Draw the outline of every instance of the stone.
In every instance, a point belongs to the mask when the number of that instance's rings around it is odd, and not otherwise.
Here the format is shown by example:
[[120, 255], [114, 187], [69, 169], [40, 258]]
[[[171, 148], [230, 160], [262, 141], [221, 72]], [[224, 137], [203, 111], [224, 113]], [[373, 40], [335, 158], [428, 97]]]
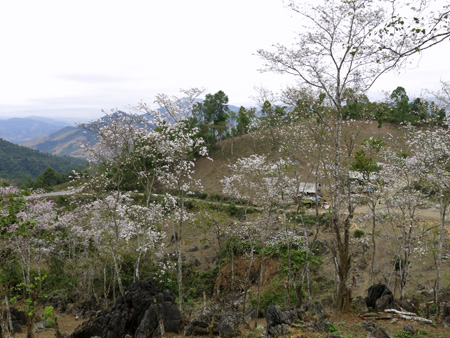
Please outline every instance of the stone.
[[381, 283], [371, 286], [368, 290], [368, 295], [365, 299], [367, 307], [377, 312], [382, 312], [386, 309], [395, 308], [394, 297], [392, 293], [386, 285]]
[[270, 327], [267, 332], [268, 336], [277, 337], [282, 336], [288, 334], [290, 330], [290, 326], [286, 324], [280, 324], [282, 325], [272, 326]]
[[266, 315], [266, 332], [268, 336], [277, 336], [287, 334], [291, 325], [293, 324], [298, 317], [298, 313], [297, 309], [282, 309], [276, 305], [270, 305], [267, 310]]
[[391, 338], [389, 334], [380, 326], [372, 322], [367, 321], [363, 322], [362, 327], [368, 331], [369, 333], [367, 337], [368, 338]]
[[327, 333], [329, 330], [329, 328], [332, 323], [326, 321], [320, 320], [316, 322], [311, 322], [304, 326], [314, 331]]
[[10, 307], [11, 321], [12, 321], [13, 329], [15, 333], [22, 332], [21, 326], [26, 325], [26, 316], [24, 312], [25, 311], [20, 311], [14, 307]]
[[446, 303], [445, 305], [444, 303], [443, 312], [441, 318], [441, 322], [444, 327], [450, 327], [450, 304]]
[[104, 338], [120, 338], [128, 334], [134, 337], [144, 337], [151, 336], [157, 329], [159, 324], [158, 317], [158, 313], [162, 318], [164, 323], [165, 331], [170, 332], [178, 333], [182, 320], [181, 315], [173, 302], [176, 297], [168, 290], [162, 292], [155, 287], [151, 279], [144, 281], [139, 281], [131, 285], [123, 297], [118, 298], [115, 305], [109, 312], [105, 311], [99, 313], [77, 328], [69, 337], [76, 338], [86, 338], [94, 336], [98, 336]]
[[194, 317], [194, 319], [185, 327], [184, 334], [185, 336], [208, 335], [212, 329], [214, 335], [218, 335], [218, 324], [221, 318], [215, 315], [210, 311], [206, 311], [203, 313], [201, 313]]
[[234, 314], [230, 313], [224, 315], [218, 326], [219, 336], [222, 338], [230, 338], [235, 337], [240, 335], [239, 330], [240, 321]]
[[408, 301], [404, 300], [400, 300], [399, 302], [398, 300], [398, 305], [406, 311], [409, 312], [416, 313], [417, 315], [417, 307], [412, 303]]
[[408, 324], [404, 326], [402, 330], [407, 332], [410, 333], [411, 336], [415, 336], [416, 332], [416, 331], [412, 325], [410, 324]]

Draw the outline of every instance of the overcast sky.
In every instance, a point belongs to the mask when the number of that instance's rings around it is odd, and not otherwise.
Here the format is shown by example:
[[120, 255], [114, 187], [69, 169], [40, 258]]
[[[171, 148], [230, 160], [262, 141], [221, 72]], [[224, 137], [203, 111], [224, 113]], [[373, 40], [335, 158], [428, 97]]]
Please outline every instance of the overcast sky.
[[[126, 109], [142, 100], [151, 103], [156, 93], [179, 94], [179, 88], [202, 87], [210, 94], [222, 90], [229, 96], [230, 104], [250, 106], [255, 104], [251, 97], [256, 95], [254, 87], [264, 87], [276, 92], [295, 82], [287, 76], [257, 72], [263, 63], [255, 54], [257, 49], [269, 49], [273, 43], [290, 44], [300, 27], [299, 17], [284, 7], [282, 0], [41, 0], [16, 0], [0, 2], [0, 118], [36, 115], [58, 118], [75, 117], [79, 120], [94, 119], [102, 115], [101, 110]], [[372, 90], [372, 95], [381, 96], [382, 90], [390, 92], [399, 85], [404, 86], [410, 96], [419, 96], [424, 89], [438, 90], [440, 80], [450, 81], [450, 43], [446, 42], [425, 53], [400, 74], [391, 74], [382, 78]]]

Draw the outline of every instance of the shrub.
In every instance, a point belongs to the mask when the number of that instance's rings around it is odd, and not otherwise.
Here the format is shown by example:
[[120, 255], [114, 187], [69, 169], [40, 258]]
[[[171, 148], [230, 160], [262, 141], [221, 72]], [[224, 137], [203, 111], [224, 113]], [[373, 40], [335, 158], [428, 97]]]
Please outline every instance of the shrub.
[[399, 330], [399, 331], [395, 333], [393, 337], [396, 338], [413, 338], [410, 333], [410, 332], [402, 330]]
[[360, 238], [364, 237], [365, 234], [364, 231], [360, 230], [361, 229], [356, 229], [353, 233], [353, 237], [356, 238]]
[[[283, 308], [285, 305], [287, 290], [285, 287], [283, 282], [277, 279], [274, 279], [265, 290], [261, 293], [260, 300], [260, 307], [258, 316], [262, 316], [266, 313], [267, 309], [270, 305], [277, 305]], [[290, 303], [295, 304], [297, 298], [295, 292], [290, 292]], [[250, 302], [255, 309], [257, 305], [257, 298], [251, 298]]]

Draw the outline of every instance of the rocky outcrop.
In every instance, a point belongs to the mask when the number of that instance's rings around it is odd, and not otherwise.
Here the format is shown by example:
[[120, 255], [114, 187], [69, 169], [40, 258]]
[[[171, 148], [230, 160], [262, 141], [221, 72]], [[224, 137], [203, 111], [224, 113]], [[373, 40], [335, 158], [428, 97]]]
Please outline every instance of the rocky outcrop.
[[299, 317], [299, 311], [296, 309], [282, 309], [276, 305], [270, 305], [267, 310], [266, 315], [266, 332], [267, 336], [272, 336], [276, 337], [282, 335], [284, 335], [288, 333], [291, 326]]
[[363, 325], [362, 323], [363, 328], [369, 332], [367, 336], [367, 338], [391, 338], [389, 334], [380, 326], [372, 322], [363, 322]]
[[368, 289], [368, 295], [365, 299], [367, 307], [372, 310], [378, 312], [382, 312], [386, 309], [395, 308], [394, 297], [392, 293], [388, 287], [384, 284], [379, 283], [381, 284], [373, 285]]
[[205, 311], [195, 316], [193, 320], [187, 325], [184, 331], [185, 336], [217, 335], [223, 338], [229, 338], [238, 336], [240, 332], [240, 328], [242, 325], [246, 325], [245, 321], [241, 313], [230, 312], [226, 312], [222, 314], [215, 314], [210, 311]]
[[441, 322], [444, 327], [450, 327], [450, 304], [444, 304], [443, 311], [441, 319]]
[[123, 297], [119, 297], [113, 308], [109, 311], [100, 312], [79, 327], [72, 333], [70, 337], [75, 338], [89, 338], [95, 336], [106, 338], [120, 338], [128, 334], [134, 337], [146, 337], [151, 336], [159, 329], [159, 321], [163, 321], [165, 331], [170, 332], [178, 333], [182, 320], [180, 313], [174, 304], [175, 297], [170, 291], [166, 290], [162, 292], [156, 288], [151, 280], [139, 281], [131, 285]]

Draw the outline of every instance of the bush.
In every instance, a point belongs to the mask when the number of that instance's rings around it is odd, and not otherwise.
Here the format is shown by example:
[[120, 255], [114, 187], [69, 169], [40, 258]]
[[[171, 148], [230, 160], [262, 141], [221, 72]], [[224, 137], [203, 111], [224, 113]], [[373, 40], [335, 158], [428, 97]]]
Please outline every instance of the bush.
[[399, 331], [395, 333], [393, 337], [396, 338], [413, 338], [413, 336], [411, 336], [410, 332], [402, 330], [399, 330]]
[[243, 216], [245, 214], [245, 210], [241, 207], [237, 207], [235, 202], [231, 202], [226, 209], [227, 212], [230, 216], [239, 217]]
[[188, 298], [202, 298], [204, 291], [208, 296], [212, 296], [214, 290], [214, 286], [218, 276], [219, 268], [216, 264], [213, 268], [203, 272], [199, 272], [193, 265], [185, 265], [184, 268], [184, 273], [186, 281], [185, 286], [186, 290], [184, 295]]
[[[281, 307], [285, 306], [287, 291], [285, 287], [283, 282], [275, 278], [261, 294], [260, 301], [259, 317], [264, 316], [267, 311], [267, 308], [271, 305], [277, 305]], [[290, 304], [295, 304], [297, 299], [295, 291], [291, 290], [290, 297]], [[257, 298], [251, 298], [250, 302], [253, 308], [256, 308], [257, 304]]]
[[365, 234], [364, 231], [360, 230], [361, 229], [356, 229], [353, 233], [353, 237], [356, 238], [360, 238], [364, 237]]

